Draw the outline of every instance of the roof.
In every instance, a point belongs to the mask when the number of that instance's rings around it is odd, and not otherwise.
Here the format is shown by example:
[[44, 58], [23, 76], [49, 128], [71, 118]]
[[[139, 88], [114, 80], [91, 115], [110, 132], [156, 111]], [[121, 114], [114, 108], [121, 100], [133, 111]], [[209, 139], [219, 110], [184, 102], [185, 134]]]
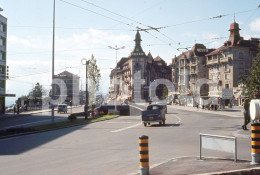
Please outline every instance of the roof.
[[217, 49], [216, 49], [205, 56], [217, 55], [215, 54], [221, 53], [219, 52], [225, 50], [229, 47], [224, 45], [222, 46]]
[[66, 71], [64, 71], [60, 73], [54, 76], [57, 77], [71, 77], [69, 78], [76, 77], [74, 78], [78, 77], [79, 79], [79, 76], [77, 75], [71, 74], [73, 73]]

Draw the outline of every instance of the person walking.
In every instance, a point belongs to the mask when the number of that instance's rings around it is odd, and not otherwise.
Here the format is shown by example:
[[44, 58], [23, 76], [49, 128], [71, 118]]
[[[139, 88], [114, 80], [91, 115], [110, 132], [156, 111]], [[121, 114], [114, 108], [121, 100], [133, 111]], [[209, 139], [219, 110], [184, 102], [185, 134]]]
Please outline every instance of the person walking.
[[244, 125], [242, 126], [243, 130], [249, 130], [247, 128], [247, 124], [250, 123], [250, 119], [249, 110], [250, 103], [249, 98], [246, 98], [244, 104]]

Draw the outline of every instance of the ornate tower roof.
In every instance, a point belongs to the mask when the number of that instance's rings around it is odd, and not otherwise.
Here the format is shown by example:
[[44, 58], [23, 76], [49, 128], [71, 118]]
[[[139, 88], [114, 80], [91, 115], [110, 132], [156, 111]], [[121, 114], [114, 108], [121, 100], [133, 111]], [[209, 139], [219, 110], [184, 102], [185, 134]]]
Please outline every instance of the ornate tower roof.
[[135, 38], [135, 41], [134, 39], [135, 43], [135, 46], [133, 51], [131, 52], [131, 56], [145, 56], [145, 54], [143, 50], [142, 51], [141, 43], [142, 39], [141, 41], [141, 36], [138, 30], [137, 31]]
[[242, 30], [240, 29], [239, 28], [239, 24], [235, 22], [231, 24], [230, 27], [229, 31], [230, 31], [229, 41], [231, 42], [231, 45], [237, 45], [237, 43], [240, 39], [240, 37], [239, 30]]

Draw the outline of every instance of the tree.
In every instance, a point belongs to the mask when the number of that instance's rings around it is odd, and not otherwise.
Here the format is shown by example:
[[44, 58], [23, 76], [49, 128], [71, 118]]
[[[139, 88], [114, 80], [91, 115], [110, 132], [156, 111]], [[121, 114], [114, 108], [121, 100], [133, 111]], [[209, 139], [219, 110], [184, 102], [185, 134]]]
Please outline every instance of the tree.
[[92, 53], [91, 58], [87, 63], [87, 71], [88, 83], [90, 95], [89, 96], [89, 101], [91, 105], [94, 102], [95, 98], [95, 92], [99, 90], [99, 84], [101, 76], [100, 70], [97, 65], [96, 63], [96, 59], [95, 59], [93, 54]]
[[240, 83], [242, 86], [242, 91], [243, 95], [248, 97], [251, 99], [253, 99], [256, 95], [256, 98], [260, 98], [260, 53], [253, 59], [252, 63], [252, 67], [250, 69], [250, 76], [245, 77], [245, 76], [242, 77]]
[[33, 99], [42, 98], [42, 96], [46, 95], [47, 94], [47, 90], [44, 89], [42, 85], [39, 85], [41, 84], [37, 82], [34, 87], [33, 87], [29, 93], [29, 94], [28, 96]]

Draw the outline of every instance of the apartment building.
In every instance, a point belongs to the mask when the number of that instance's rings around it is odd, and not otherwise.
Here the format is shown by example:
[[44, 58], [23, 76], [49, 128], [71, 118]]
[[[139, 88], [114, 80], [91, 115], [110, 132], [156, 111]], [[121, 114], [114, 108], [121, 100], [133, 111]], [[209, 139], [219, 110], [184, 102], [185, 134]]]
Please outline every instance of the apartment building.
[[0, 14], [0, 114], [5, 112], [5, 106], [6, 88], [6, 58], [7, 34], [7, 18], [6, 18]]
[[[80, 77], [71, 73], [67, 71], [66, 71], [61, 72], [61, 73], [54, 76], [54, 79], [62, 80], [65, 83], [67, 91], [66, 94], [61, 93], [63, 92], [61, 88], [61, 83], [54, 84], [54, 93], [55, 99], [57, 99], [61, 96], [66, 96], [65, 102], [69, 103], [70, 102], [72, 101], [73, 103], [73, 105], [78, 105], [80, 100], [79, 97], [80, 93], [79, 88], [79, 81]], [[63, 103], [63, 101], [58, 102], [61, 103]]]
[[207, 65], [209, 68], [209, 72], [208, 74], [211, 81], [209, 85], [209, 96], [211, 97], [222, 98], [222, 89], [229, 88], [233, 89], [234, 97], [229, 99], [222, 99], [222, 103], [226, 105], [230, 103], [234, 99], [238, 100], [241, 96], [241, 90], [239, 87], [239, 80], [241, 76], [249, 76], [249, 70], [252, 63], [252, 59], [256, 56], [259, 51], [259, 39], [255, 38], [252, 38], [248, 40], [244, 40], [240, 35], [239, 31], [241, 30], [238, 23], [234, 22], [230, 26], [229, 32], [230, 30], [229, 40], [225, 42], [222, 46], [206, 55], [207, 57]]
[[208, 85], [204, 84], [199, 88], [195, 86], [197, 81], [201, 79], [208, 79], [208, 68], [206, 64], [206, 56], [204, 56], [213, 50], [214, 49], [208, 49], [202, 44], [196, 43], [191, 49], [181, 54], [174, 58], [171, 67], [172, 65], [172, 73], [173, 81], [175, 85], [177, 91], [180, 95], [179, 96], [180, 101], [185, 105], [193, 106], [196, 105], [192, 96], [195, 92], [199, 91], [201, 98], [207, 98], [208, 96]]

